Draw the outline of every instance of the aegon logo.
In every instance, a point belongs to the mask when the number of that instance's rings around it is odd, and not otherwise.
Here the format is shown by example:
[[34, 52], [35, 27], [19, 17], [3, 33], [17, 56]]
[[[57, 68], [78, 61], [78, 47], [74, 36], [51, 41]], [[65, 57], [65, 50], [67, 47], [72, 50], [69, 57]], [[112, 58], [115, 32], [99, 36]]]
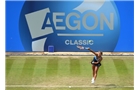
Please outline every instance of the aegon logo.
[[[22, 39], [23, 44], [24, 42], [25, 49], [27, 46], [27, 42], [29, 43], [28, 48], [31, 46], [31, 51], [42, 51], [47, 50], [48, 45], [54, 45], [56, 50], [59, 51], [67, 51], [67, 49], [63, 49], [63, 47], [65, 47], [69, 46], [69, 50], [75, 51], [73, 47], [71, 46], [78, 45], [83, 45], [91, 47], [91, 49], [93, 45], [95, 47], [92, 49], [98, 50], [97, 46], [104, 45], [106, 45], [106, 47], [100, 47], [101, 49], [99, 50], [105, 51], [114, 50], [115, 47], [119, 36], [119, 16], [117, 15], [116, 8], [114, 8], [114, 4], [111, 3], [113, 2], [106, 2], [103, 0], [95, 1], [97, 0], [84, 0], [81, 4], [78, 2], [72, 2], [68, 1], [63, 3], [67, 4], [72, 3], [74, 8], [70, 11], [70, 9], [65, 8], [61, 8], [63, 1], [61, 1], [61, 3], [53, 1], [49, 1], [41, 2], [38, 4], [39, 1], [35, 2], [25, 2], [23, 9], [21, 13], [20, 22], [20, 33], [22, 30], [21, 37], [22, 38], [24, 38], [22, 34], [30, 35], [28, 39], [30, 40], [31, 44], [28, 41], [29, 40]], [[39, 5], [38, 6], [34, 6], [35, 10], [29, 10], [25, 8], [31, 5], [31, 4], [35, 5]], [[58, 6], [57, 8], [53, 8], [47, 5], [51, 5], [53, 3]], [[25, 21], [23, 21], [24, 19], [23, 18], [25, 17]]]
[[[66, 30], [66, 26], [69, 30], [81, 30], [81, 25], [83, 25], [86, 30], [94, 30], [98, 25], [99, 23], [100, 27], [100, 30], [103, 30], [104, 28], [104, 24], [106, 23], [110, 30], [113, 30], [114, 28], [114, 14], [112, 13], [110, 13], [110, 20], [108, 20], [104, 14], [105, 13], [101, 13], [100, 16], [100, 20], [98, 20], [98, 16], [95, 14], [91, 12], [86, 13], [83, 17], [81, 17], [79, 16], [82, 16], [75, 12], [72, 12], [67, 15], [66, 16], [65, 12], [55, 12], [51, 15], [53, 15], [53, 23], [55, 27], [56, 30]], [[48, 12], [46, 12], [46, 16], [43, 24], [42, 29], [46, 29], [44, 28], [48, 26], [46, 25], [51, 25], [52, 23], [50, 22], [50, 18], [48, 17], [47, 16], [48, 13], [51, 13], [49, 8], [47, 8]], [[92, 26], [88, 26], [86, 23], [86, 21], [89, 16], [90, 16], [92, 17], [94, 22], [95, 22]], [[72, 22], [76, 25], [74, 26], [70, 25], [70, 21], [69, 21], [71, 17], [76, 17], [77, 20], [75, 20]], [[57, 23], [61, 23], [64, 22], [65, 22], [65, 25], [63, 26], [58, 26]], [[59, 17], [66, 17], [65, 21], [62, 19], [64, 18], [57, 18]], [[82, 18], [81, 22], [80, 20]]]
[[[85, 26], [83, 27], [87, 30], [94, 30], [98, 25], [100, 26], [100, 30], [104, 30], [104, 25], [106, 24], [110, 30], [114, 30], [114, 14], [112, 13], [110, 13], [110, 19], [109, 21], [103, 13], [100, 14], [100, 20], [98, 20], [98, 16], [92, 12], [90, 12], [86, 13], [83, 17], [79, 17], [82, 15], [77, 14], [79, 13], [73, 12], [70, 13], [66, 16], [65, 17], [65, 13], [63, 12], [52, 12], [53, 14], [52, 13], [53, 17], [52, 15], [53, 19], [53, 22], [50, 22], [50, 17], [47, 16], [50, 12], [51, 13], [49, 8], [48, 8], [41, 10], [30, 13], [25, 15], [26, 17], [27, 22], [31, 32], [33, 39], [34, 37], [34, 35], [35, 31], [32, 32], [32, 27], [34, 31], [36, 29], [34, 28], [36, 25], [32, 23], [34, 23], [32, 19], [34, 19], [33, 17], [39, 14], [44, 13], [46, 14], [44, 15], [46, 15], [43, 21], [43, 22], [42, 27], [39, 27], [43, 29], [42, 30], [46, 28], [47, 30], [48, 28], [48, 32], [46, 33], [47, 35], [50, 31], [51, 34], [53, 32], [52, 29], [53, 31], [52, 27], [49, 27], [53, 24], [56, 30], [66, 30], [66, 26], [69, 30], [81, 30], [81, 26]], [[86, 23], [86, 21], [88, 17], [92, 17], [92, 18], [94, 22], [95, 23], [91, 26], [88, 26]], [[74, 26], [70, 25], [70, 18], [72, 17], [76, 17], [77, 20], [73, 20], [73, 23], [76, 25]], [[56, 25], [59, 23], [62, 23], [65, 22], [65, 25], [61, 26]], [[66, 18], [64, 22], [63, 18], [58, 18], [59, 17], [64, 17], [64, 18], [67, 17]], [[42, 22], [37, 21], [39, 22], [37, 23], [42, 23]]]

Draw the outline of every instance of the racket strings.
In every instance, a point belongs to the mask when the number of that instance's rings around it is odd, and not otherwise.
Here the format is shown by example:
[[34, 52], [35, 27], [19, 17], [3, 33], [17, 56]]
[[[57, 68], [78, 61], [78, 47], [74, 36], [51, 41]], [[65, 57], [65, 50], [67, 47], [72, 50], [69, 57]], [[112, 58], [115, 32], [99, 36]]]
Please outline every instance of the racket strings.
[[83, 46], [77, 46], [77, 48], [81, 49], [85, 49], [84, 48]]

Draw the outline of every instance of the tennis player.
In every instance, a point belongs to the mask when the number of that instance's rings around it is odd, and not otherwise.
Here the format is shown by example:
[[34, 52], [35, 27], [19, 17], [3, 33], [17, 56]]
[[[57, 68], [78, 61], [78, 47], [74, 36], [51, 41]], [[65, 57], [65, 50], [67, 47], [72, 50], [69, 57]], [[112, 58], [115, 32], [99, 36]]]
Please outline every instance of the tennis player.
[[97, 76], [98, 70], [101, 65], [101, 61], [103, 60], [102, 56], [103, 52], [99, 51], [100, 52], [95, 52], [89, 48], [87, 49], [95, 55], [92, 61], [91, 60], [92, 68], [92, 72], [93, 76], [91, 82], [91, 83], [95, 83], [96, 78]]

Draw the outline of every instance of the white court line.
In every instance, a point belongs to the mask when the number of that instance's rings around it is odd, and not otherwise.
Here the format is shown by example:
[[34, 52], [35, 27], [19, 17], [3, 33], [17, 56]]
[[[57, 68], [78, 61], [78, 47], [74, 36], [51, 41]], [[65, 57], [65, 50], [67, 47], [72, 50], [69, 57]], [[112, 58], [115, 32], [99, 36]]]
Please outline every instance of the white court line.
[[[45, 55], [47, 56], [40, 55], [34, 56], [36, 55], [31, 55], [27, 56], [8, 56], [11, 57], [63, 57], [61, 56], [66, 57], [93, 57], [93, 55], [88, 56], [90, 55], [82, 55], [84, 56], [80, 55], [63, 55], [65, 56], [61, 55]], [[135, 57], [133, 56], [129, 55], [131, 56], [101, 56], [104, 57], [119, 57], [117, 58], [122, 57]], [[19, 60], [20, 60], [20, 59], [19, 58]]]
[[98, 86], [53, 86], [39, 85], [6, 85], [6, 87], [12, 87], [10, 88], [15, 87], [23, 87], [28, 88], [26, 87], [31, 88], [35, 88], [33, 87], [40, 88], [132, 88], [135, 86], [100, 86], [102, 85]]

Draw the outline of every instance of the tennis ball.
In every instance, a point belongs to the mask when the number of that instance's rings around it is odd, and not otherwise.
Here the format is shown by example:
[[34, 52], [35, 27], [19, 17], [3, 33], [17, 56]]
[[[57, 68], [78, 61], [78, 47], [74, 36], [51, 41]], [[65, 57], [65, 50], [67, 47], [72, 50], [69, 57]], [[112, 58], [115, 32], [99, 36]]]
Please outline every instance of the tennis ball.
[[89, 40], [89, 43], [93, 41], [91, 40]]
[[68, 87], [71, 88], [71, 86]]

